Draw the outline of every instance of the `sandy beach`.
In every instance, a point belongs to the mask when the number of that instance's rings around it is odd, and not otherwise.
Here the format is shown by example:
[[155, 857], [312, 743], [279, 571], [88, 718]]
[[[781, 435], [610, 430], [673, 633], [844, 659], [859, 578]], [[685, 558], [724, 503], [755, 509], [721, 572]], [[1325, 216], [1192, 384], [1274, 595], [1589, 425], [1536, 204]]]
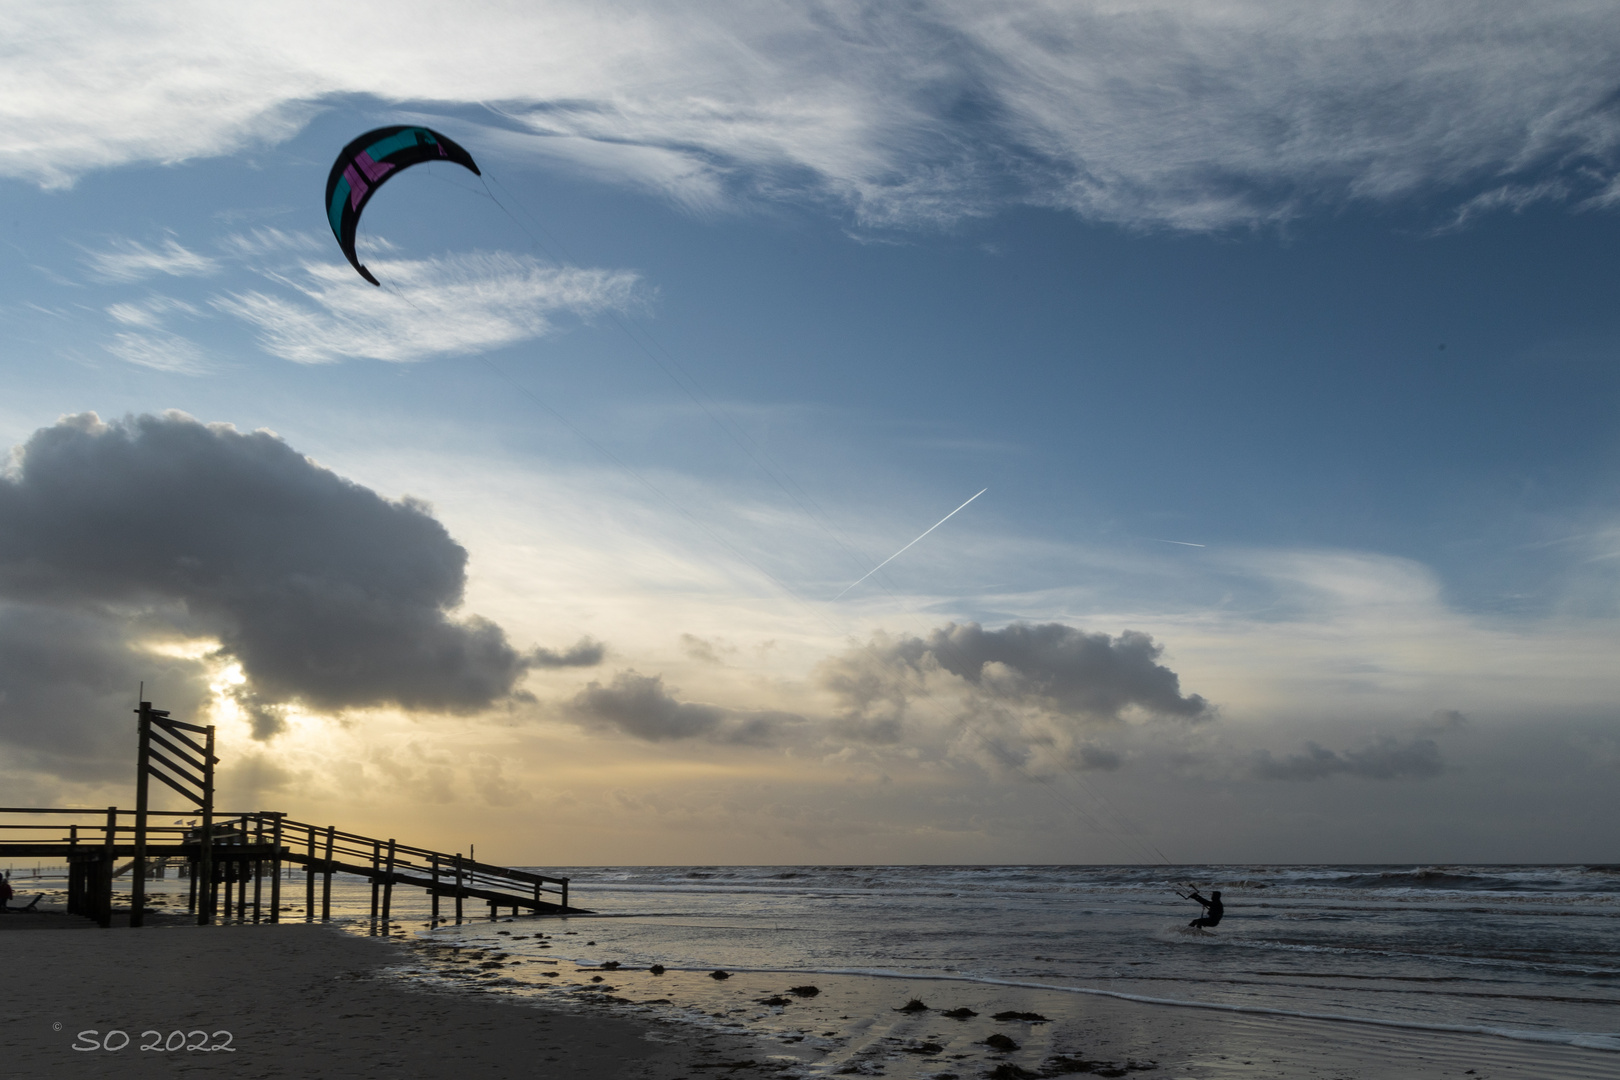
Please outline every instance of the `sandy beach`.
[[[992, 1020], [993, 1006], [1034, 1013], [1045, 1004], [1040, 993], [943, 981], [819, 977], [814, 997], [784, 996], [791, 980], [777, 972], [741, 972], [721, 982], [702, 972], [609, 971], [600, 983], [590, 969], [563, 961], [549, 996], [522, 993], [529, 981], [546, 985], [541, 972], [496, 971], [488, 983], [467, 956], [411, 938], [368, 938], [321, 925], [171, 926], [102, 930], [53, 916], [7, 918], [3, 939], [10, 992], [0, 1013], [0, 1050], [7, 1075], [30, 1078], [140, 1077], [221, 1072], [234, 1077], [619, 1077], [646, 1080], [731, 1076], [873, 1075], [1006, 1080], [1077, 1074], [1207, 1078], [1614, 1077], [1620, 1070], [1615, 1054], [1486, 1037], [1173, 1008], [1100, 997], [1084, 999], [1079, 1025]], [[837, 1030], [844, 1038], [836, 1054], [812, 1036]], [[759, 1022], [747, 1031], [725, 1030], [731, 1013]], [[669, 1005], [690, 1004], [689, 1019], [671, 1015]], [[945, 1015], [954, 1008], [979, 1014], [962, 1020]], [[914, 997], [929, 1009], [901, 1010]]]
[[[3, 946], [9, 991], [0, 1013], [0, 1055], [5, 1075], [22, 1078], [149, 1077], [219, 1073], [235, 1077], [391, 1077], [413, 1080], [465, 1075], [487, 1080], [524, 1077], [617, 1077], [650, 1080], [703, 1075], [703, 1060], [737, 1060], [724, 1040], [651, 1041], [648, 1025], [631, 1020], [539, 1010], [486, 994], [414, 993], [378, 973], [407, 955], [397, 941], [355, 936], [321, 925], [44, 929], [6, 918]], [[158, 1032], [164, 1042], [220, 1044], [230, 1039], [229, 1051], [142, 1050], [141, 1045], [158, 1041], [146, 1031]], [[121, 1045], [118, 1049], [74, 1050], [91, 1042]], [[173, 1031], [207, 1033], [172, 1039]]]

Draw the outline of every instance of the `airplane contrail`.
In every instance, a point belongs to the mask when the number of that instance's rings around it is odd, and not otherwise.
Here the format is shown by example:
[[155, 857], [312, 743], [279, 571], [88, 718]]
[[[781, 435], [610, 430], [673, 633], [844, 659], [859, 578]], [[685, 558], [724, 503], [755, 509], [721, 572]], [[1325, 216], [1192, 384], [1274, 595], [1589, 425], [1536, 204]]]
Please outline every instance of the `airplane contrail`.
[[1201, 548], [1208, 546], [1203, 544], [1155, 538], [1148, 538], [1156, 542]]
[[874, 574], [929, 534], [989, 489], [984, 488], [937, 522], [923, 533], [879, 564], [861, 578], [844, 589], [834, 598], [835, 601]]

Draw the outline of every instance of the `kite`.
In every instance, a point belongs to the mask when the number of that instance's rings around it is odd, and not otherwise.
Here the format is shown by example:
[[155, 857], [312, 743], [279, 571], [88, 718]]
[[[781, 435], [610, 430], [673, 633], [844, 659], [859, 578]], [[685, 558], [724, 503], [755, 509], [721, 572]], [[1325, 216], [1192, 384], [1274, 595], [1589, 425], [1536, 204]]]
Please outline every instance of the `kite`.
[[355, 250], [356, 230], [360, 214], [371, 197], [384, 182], [404, 169], [425, 162], [442, 160], [456, 163], [481, 176], [481, 172], [469, 153], [455, 142], [428, 128], [408, 125], [375, 129], [350, 142], [339, 155], [330, 172], [326, 187], [326, 207], [330, 224], [344, 254], [361, 276], [375, 286], [381, 284], [359, 260]]

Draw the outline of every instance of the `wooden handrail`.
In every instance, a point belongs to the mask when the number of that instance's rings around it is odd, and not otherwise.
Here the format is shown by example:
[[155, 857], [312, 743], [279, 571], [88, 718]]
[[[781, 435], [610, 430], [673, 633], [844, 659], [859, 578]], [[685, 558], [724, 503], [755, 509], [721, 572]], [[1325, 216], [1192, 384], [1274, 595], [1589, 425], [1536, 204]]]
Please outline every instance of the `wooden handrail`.
[[[277, 811], [215, 812], [209, 845], [219, 859], [262, 858], [267, 848], [274, 860], [309, 867], [312, 873], [344, 873], [367, 877], [384, 890], [383, 909], [393, 884], [424, 888], [432, 894], [457, 897], [458, 915], [462, 898], [486, 900], [493, 905], [515, 902], [525, 906], [567, 908], [569, 879], [472, 860], [458, 855], [296, 821]], [[29, 823], [0, 821], [0, 838], [8, 831], [57, 834], [14, 841], [30, 847], [85, 846], [87, 832], [97, 838], [89, 844], [112, 850], [136, 834], [135, 812], [116, 808], [70, 808], [0, 807], [0, 814], [95, 816], [94, 823]], [[195, 847], [201, 840], [201, 826], [195, 825], [149, 825], [144, 832], [156, 858], [159, 851]], [[148, 818], [193, 817], [195, 807], [182, 810], [148, 810]], [[317, 853], [316, 838], [324, 834], [325, 842]], [[329, 902], [323, 887], [323, 918]], [[311, 850], [299, 851], [295, 837]], [[275, 840], [265, 844], [266, 832]]]

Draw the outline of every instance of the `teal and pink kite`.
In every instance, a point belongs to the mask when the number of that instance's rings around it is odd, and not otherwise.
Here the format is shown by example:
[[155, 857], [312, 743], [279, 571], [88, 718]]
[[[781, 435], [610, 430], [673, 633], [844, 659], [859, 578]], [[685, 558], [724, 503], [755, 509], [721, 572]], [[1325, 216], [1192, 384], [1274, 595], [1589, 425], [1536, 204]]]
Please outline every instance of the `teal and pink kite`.
[[404, 169], [424, 162], [435, 161], [454, 162], [481, 176], [479, 168], [466, 150], [441, 134], [421, 126], [392, 126], [372, 130], [349, 143], [339, 155], [330, 172], [326, 188], [326, 207], [332, 230], [349, 262], [370, 284], [381, 285], [359, 260], [355, 250], [356, 230], [361, 212], [371, 197], [381, 185]]

